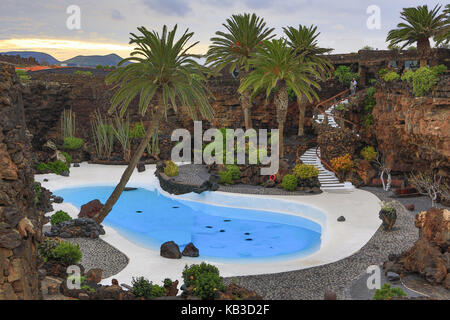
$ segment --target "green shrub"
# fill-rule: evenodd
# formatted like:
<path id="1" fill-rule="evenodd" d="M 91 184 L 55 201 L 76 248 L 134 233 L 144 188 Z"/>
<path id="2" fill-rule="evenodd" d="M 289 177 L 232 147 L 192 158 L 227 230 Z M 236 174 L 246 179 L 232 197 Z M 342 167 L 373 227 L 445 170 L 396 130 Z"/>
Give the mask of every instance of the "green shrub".
<path id="1" fill-rule="evenodd" d="M 385 82 L 390 82 L 395 80 L 399 80 L 400 78 L 400 77 L 398 73 L 394 71 L 391 71 L 387 73 L 382 77 Z"/>
<path id="2" fill-rule="evenodd" d="M 103 69 L 103 66 L 101 65 L 97 65 L 96 68 L 97 70 L 102 69 Z"/>
<path id="3" fill-rule="evenodd" d="M 231 172 L 232 178 L 234 180 L 240 179 L 241 171 L 239 167 L 237 165 L 233 164 L 228 164 L 230 165 L 225 165 L 227 171 Z"/>
<path id="4" fill-rule="evenodd" d="M 78 263 L 81 259 L 82 257 L 82 253 L 78 244 L 75 245 L 69 242 L 63 241 L 56 248 L 52 250 L 52 255 L 54 259 L 59 261 L 66 265 L 74 265 Z"/>
<path id="5" fill-rule="evenodd" d="M 218 173 L 220 178 L 220 183 L 223 184 L 234 184 L 233 177 L 233 175 L 231 171 L 225 170 L 226 171 L 221 171 Z"/>
<path id="6" fill-rule="evenodd" d="M 346 110 L 346 104 L 340 104 L 335 106 L 335 110 L 340 111 L 342 111 Z"/>
<path id="7" fill-rule="evenodd" d="M 146 132 L 146 130 L 143 124 L 141 123 L 136 123 L 129 133 L 129 137 L 132 139 L 138 138 L 142 138 L 145 136 Z"/>
<path id="8" fill-rule="evenodd" d="M 66 152 L 62 152 L 62 155 L 65 157 L 67 165 L 68 165 L 69 167 L 72 162 L 72 157 Z"/>
<path id="9" fill-rule="evenodd" d="M 173 283 L 173 282 L 170 278 L 166 278 L 165 280 L 164 278 L 163 284 L 164 282 L 164 287 L 167 288 L 171 287 Z"/>
<path id="10" fill-rule="evenodd" d="M 363 148 L 360 153 L 363 158 L 364 159 L 370 162 L 371 161 L 372 161 L 376 158 L 378 154 L 375 149 L 375 148 L 371 146 L 367 146 Z"/>
<path id="11" fill-rule="evenodd" d="M 350 67 L 346 66 L 339 66 L 334 72 L 334 76 L 340 83 L 344 85 L 349 86 L 352 79 L 354 78 L 358 80 L 360 76 L 356 73 L 351 72 L 351 71 Z"/>
<path id="12" fill-rule="evenodd" d="M 164 287 L 159 286 L 154 284 L 143 277 L 134 278 L 133 276 L 132 281 L 132 290 L 131 288 L 132 293 L 138 297 L 142 297 L 148 300 L 153 298 L 160 297 L 164 295 L 165 291 Z"/>
<path id="13" fill-rule="evenodd" d="M 93 75 L 91 71 L 86 71 L 78 70 L 74 72 L 74 75 L 87 76 L 91 76 Z"/>
<path id="14" fill-rule="evenodd" d="M 60 210 L 53 214 L 50 219 L 51 225 L 55 225 L 62 222 L 72 220 L 72 218 L 64 211 Z"/>
<path id="15" fill-rule="evenodd" d="M 383 68 L 379 70 L 378 73 L 379 76 L 382 77 L 389 72 L 389 70 L 385 68 Z"/>
<path id="16" fill-rule="evenodd" d="M 414 71 L 410 69 L 404 73 L 401 78 L 402 82 L 403 81 L 411 82 L 413 78 L 414 75 Z"/>
<path id="17" fill-rule="evenodd" d="M 34 182 L 33 186 L 35 193 L 35 205 L 38 205 L 39 203 L 39 199 L 42 189 L 41 190 L 41 185 L 39 183 L 35 182 Z"/>
<path id="18" fill-rule="evenodd" d="M 427 95 L 431 88 L 435 86 L 439 80 L 439 75 L 431 69 L 426 67 L 422 67 L 414 72 L 413 79 L 413 89 L 415 96 L 419 97 Z"/>
<path id="19" fill-rule="evenodd" d="M 63 148 L 65 149 L 72 150 L 76 150 L 80 149 L 83 145 L 83 139 L 70 136 L 71 137 L 66 137 L 64 140 Z"/>
<path id="20" fill-rule="evenodd" d="M 69 166 L 67 164 L 60 160 L 56 160 L 55 162 L 51 162 L 47 164 L 43 163 L 40 163 L 37 167 L 37 171 L 39 172 L 43 172 L 48 170 L 54 173 L 59 175 L 63 172 L 70 172 Z"/>
<path id="21" fill-rule="evenodd" d="M 431 67 L 431 69 L 437 76 L 441 76 L 442 74 L 446 73 L 447 69 L 447 66 L 442 64 L 437 66 Z"/>
<path id="22" fill-rule="evenodd" d="M 311 179 L 315 177 L 318 177 L 319 173 L 319 171 L 316 167 L 312 165 L 302 164 L 298 164 L 294 167 L 293 171 L 294 175 L 299 179 L 305 180 L 306 179 L 310 180 Z"/>
<path id="23" fill-rule="evenodd" d="M 213 299 L 216 291 L 218 290 L 221 291 L 225 290 L 225 286 L 222 278 L 219 274 L 219 270 L 214 266 L 203 262 L 199 265 L 192 265 L 189 267 L 186 265 L 183 271 L 183 279 L 186 287 L 193 287 L 193 294 L 199 296 L 203 299 Z"/>
<path id="24" fill-rule="evenodd" d="M 54 259 L 53 250 L 60 245 L 61 241 L 59 241 L 55 239 L 46 238 L 38 247 L 38 253 L 41 258 L 45 261 L 46 261 L 50 259 Z"/>
<path id="25" fill-rule="evenodd" d="M 282 185 L 283 189 L 289 191 L 293 191 L 297 189 L 298 184 L 298 180 L 296 176 L 291 174 L 290 174 L 283 176 Z"/>
<path id="26" fill-rule="evenodd" d="M 18 69 L 17 68 L 16 73 L 18 77 L 21 81 L 26 81 L 31 79 L 31 75 L 30 77 L 27 72 L 24 70 Z"/>
<path id="27" fill-rule="evenodd" d="M 376 290 L 374 295 L 373 300 L 387 300 L 391 299 L 395 297 L 405 297 L 408 295 L 400 288 L 391 288 L 390 284 L 387 283 L 383 285 L 381 289 Z"/>
<path id="28" fill-rule="evenodd" d="M 166 162 L 166 165 L 164 169 L 164 173 L 168 176 L 170 177 L 177 176 L 179 173 L 178 166 L 172 161 L 170 160 Z"/>

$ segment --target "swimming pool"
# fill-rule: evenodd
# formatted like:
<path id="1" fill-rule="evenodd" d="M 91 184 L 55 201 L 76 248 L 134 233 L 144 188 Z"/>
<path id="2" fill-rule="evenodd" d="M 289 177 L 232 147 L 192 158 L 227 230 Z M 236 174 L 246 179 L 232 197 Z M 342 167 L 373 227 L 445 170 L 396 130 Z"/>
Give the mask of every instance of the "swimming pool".
<path id="1" fill-rule="evenodd" d="M 261 260 L 303 256 L 311 254 L 319 249 L 321 244 L 322 226 L 316 222 L 302 217 L 274 212 L 259 210 L 246 209 L 215 205 L 200 202 L 170 198 L 162 194 L 157 190 L 150 191 L 141 187 L 136 190 L 124 192 L 104 222 L 105 225 L 112 227 L 128 239 L 140 245 L 158 251 L 161 244 L 167 241 L 174 241 L 179 245 L 181 250 L 191 241 L 200 250 L 200 259 L 211 258 L 218 260 Z M 113 190 L 113 186 L 92 186 L 61 189 L 54 191 L 56 195 L 63 197 L 66 203 L 71 203 L 79 208 L 84 204 L 94 199 L 98 199 L 104 203 Z"/>

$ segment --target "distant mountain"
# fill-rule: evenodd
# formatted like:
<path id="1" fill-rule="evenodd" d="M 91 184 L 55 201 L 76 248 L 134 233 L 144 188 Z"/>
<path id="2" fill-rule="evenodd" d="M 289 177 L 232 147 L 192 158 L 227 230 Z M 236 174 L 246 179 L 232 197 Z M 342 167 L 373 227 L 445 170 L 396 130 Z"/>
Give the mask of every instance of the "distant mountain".
<path id="1" fill-rule="evenodd" d="M 116 66 L 123 58 L 115 54 L 108 54 L 110 55 L 100 56 L 101 55 L 84 56 L 80 55 L 65 61 L 60 62 L 68 66 L 91 67 L 95 67 L 99 65 L 106 66 Z"/>
<path id="2" fill-rule="evenodd" d="M 61 63 L 56 59 L 50 55 L 45 53 L 40 52 L 28 51 L 12 51 L 8 52 L 5 52 L 1 54 L 16 56 L 17 54 L 23 58 L 27 58 L 31 57 L 35 58 L 38 63 L 41 64 L 47 64 L 52 65 Z"/>

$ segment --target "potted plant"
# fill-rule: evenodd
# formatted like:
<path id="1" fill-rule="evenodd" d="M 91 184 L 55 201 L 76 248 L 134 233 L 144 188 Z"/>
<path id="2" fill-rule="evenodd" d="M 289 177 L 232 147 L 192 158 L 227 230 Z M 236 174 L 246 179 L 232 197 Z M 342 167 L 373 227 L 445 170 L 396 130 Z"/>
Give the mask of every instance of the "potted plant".
<path id="1" fill-rule="evenodd" d="M 394 207 L 392 202 L 382 202 L 381 205 L 381 209 L 379 212 L 379 217 L 383 222 L 383 226 L 385 231 L 389 231 L 392 230 L 397 218 L 397 213 L 395 208 Z"/>

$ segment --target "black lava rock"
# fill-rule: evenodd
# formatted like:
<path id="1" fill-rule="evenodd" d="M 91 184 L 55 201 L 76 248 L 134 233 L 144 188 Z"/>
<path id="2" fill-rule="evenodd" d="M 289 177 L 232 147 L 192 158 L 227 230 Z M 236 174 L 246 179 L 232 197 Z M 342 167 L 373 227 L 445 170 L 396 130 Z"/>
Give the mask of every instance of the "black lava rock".
<path id="1" fill-rule="evenodd" d="M 345 222 L 346 220 L 344 216 L 340 216 L 337 220 L 339 222 Z"/>
<path id="2" fill-rule="evenodd" d="M 57 204 L 62 203 L 63 203 L 64 199 L 62 197 L 56 196 L 55 196 L 53 200 L 54 203 L 59 203 Z"/>
<path id="3" fill-rule="evenodd" d="M 171 259 L 181 259 L 182 255 L 180 251 L 179 247 L 175 242 L 171 241 L 170 241 L 162 244 L 160 250 L 160 255 L 163 257 Z"/>
<path id="4" fill-rule="evenodd" d="M 193 257 L 197 257 L 199 256 L 199 252 L 198 248 L 196 248 L 192 242 L 185 246 L 185 248 L 182 253 L 183 256 Z"/>
<path id="5" fill-rule="evenodd" d="M 45 236 L 50 237 L 72 238 L 76 238 L 80 237 L 96 239 L 101 235 L 105 235 L 105 232 L 102 225 L 96 223 L 93 219 L 87 218 L 80 218 L 62 222 L 52 226 L 50 232 L 45 232 Z"/>

